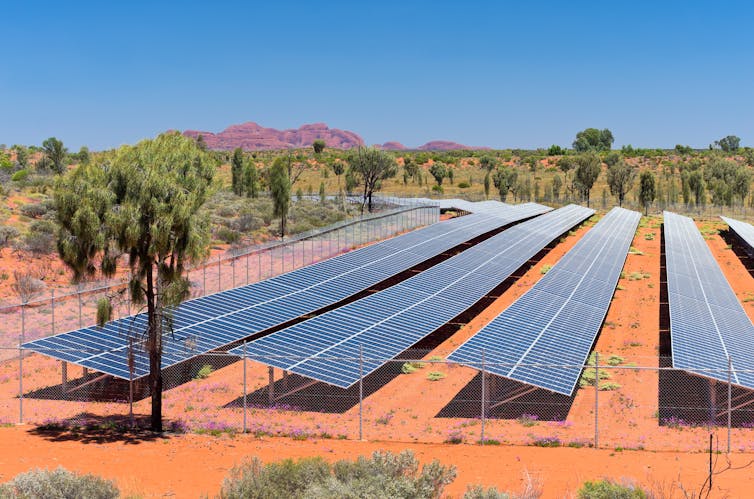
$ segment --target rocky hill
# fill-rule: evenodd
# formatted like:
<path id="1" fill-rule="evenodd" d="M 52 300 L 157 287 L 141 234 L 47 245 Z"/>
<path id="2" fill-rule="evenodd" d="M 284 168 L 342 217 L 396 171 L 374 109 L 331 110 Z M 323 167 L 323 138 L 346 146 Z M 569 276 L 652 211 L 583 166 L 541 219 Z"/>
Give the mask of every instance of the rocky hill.
<path id="1" fill-rule="evenodd" d="M 240 147 L 246 150 L 271 150 L 310 147 L 315 140 L 320 139 L 324 140 L 327 147 L 339 149 L 351 149 L 365 144 L 362 138 L 354 132 L 329 127 L 323 123 L 307 124 L 295 129 L 280 130 L 265 127 L 253 122 L 248 122 L 243 124 L 233 125 L 218 133 L 194 130 L 187 130 L 182 133 L 186 136 L 196 138 L 201 135 L 209 148 L 216 150 L 230 150 Z M 442 151 L 460 149 L 472 149 L 472 147 L 448 141 L 432 141 L 416 148 L 410 148 L 398 142 L 391 141 L 378 146 L 383 149 L 396 151 L 413 149 L 427 151 Z"/>

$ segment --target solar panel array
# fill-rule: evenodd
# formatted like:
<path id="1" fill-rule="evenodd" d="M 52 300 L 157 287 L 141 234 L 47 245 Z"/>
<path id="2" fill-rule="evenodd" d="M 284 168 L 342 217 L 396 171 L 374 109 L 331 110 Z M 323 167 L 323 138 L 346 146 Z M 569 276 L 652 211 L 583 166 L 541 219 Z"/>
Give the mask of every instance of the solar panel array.
<path id="1" fill-rule="evenodd" d="M 247 358 L 346 389 L 358 381 L 361 373 L 367 375 L 467 309 L 500 284 L 555 238 L 592 215 L 594 210 L 572 205 L 513 227 L 397 285 L 329 312 L 248 343 L 245 348 Z M 240 355 L 245 351 L 241 346 L 230 352 Z M 360 348 L 364 359 L 362 364 L 359 358 Z"/>
<path id="2" fill-rule="evenodd" d="M 562 366 L 582 366 L 586 360 L 606 314 L 640 218 L 639 213 L 615 207 L 597 224 L 539 281 L 527 292 L 496 318 L 451 354 L 447 359 L 480 369 L 483 354 L 486 371 L 497 375 L 570 396 L 575 388 L 582 369 Z"/>
<path id="3" fill-rule="evenodd" d="M 446 221 L 259 282 L 184 302 L 173 311 L 173 330 L 164 335 L 162 364 L 165 368 L 268 329 L 343 300 L 413 266 L 469 240 L 509 223 L 540 214 L 551 209 L 539 204 L 507 208 L 497 216 L 477 214 Z M 128 338 L 146 329 L 146 313 L 111 321 L 103 327 L 89 327 L 25 343 L 25 348 L 123 379 L 130 378 L 127 364 Z M 149 371 L 149 360 L 142 348 L 136 348 L 134 379 L 146 376 Z"/>
<path id="4" fill-rule="evenodd" d="M 722 218 L 729 226 L 732 231 L 736 233 L 741 240 L 746 244 L 749 254 L 754 255 L 754 226 L 748 223 L 729 218 L 723 216 Z"/>
<path id="5" fill-rule="evenodd" d="M 664 212 L 665 255 L 669 305 L 672 355 L 674 367 L 708 377 L 727 382 L 728 357 L 731 357 L 733 367 L 732 382 L 754 390 L 754 326 L 727 281 L 705 241 L 691 218 L 668 212 Z"/>

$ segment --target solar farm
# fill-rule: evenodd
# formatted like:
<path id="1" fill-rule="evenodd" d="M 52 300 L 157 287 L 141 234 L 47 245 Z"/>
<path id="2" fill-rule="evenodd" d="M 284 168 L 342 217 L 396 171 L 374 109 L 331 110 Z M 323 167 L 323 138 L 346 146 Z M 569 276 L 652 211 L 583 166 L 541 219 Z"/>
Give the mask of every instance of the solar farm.
<path id="1" fill-rule="evenodd" d="M 747 445 L 754 420 L 754 352 L 749 261 L 754 229 L 749 223 L 722 218 L 726 239 L 704 235 L 693 219 L 665 211 L 662 217 L 643 219 L 637 212 L 617 207 L 603 214 L 575 204 L 556 209 L 534 203 L 519 204 L 444 200 L 435 210 L 453 210 L 460 215 L 441 222 L 430 216 L 425 226 L 367 244 L 291 270 L 225 290 L 187 300 L 164 317 L 163 358 L 166 418 L 174 424 L 196 429 L 215 427 L 264 435 L 311 435 L 352 439 L 471 443 L 486 440 L 514 443 L 557 441 L 559 445 L 589 445 L 681 450 L 696 448 L 710 431 L 729 433 L 732 445 Z M 118 416 L 135 421 L 149 413 L 149 362 L 140 333 L 146 326 L 146 313 L 123 314 L 105 325 L 82 327 L 25 341 L 21 359 L 3 363 L 0 373 L 12 382 L 1 384 L 0 417 L 41 423 L 50 419 L 85 420 Z M 24 369 L 22 379 L 12 379 L 15 369 Z M 736 252 L 725 244 L 735 240 Z"/>

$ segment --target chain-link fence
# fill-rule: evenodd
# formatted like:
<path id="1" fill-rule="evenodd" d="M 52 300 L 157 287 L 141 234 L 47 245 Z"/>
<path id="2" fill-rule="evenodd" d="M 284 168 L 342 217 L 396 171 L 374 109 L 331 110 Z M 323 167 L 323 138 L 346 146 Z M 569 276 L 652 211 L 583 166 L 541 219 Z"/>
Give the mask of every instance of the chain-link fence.
<path id="1" fill-rule="evenodd" d="M 346 390 L 270 367 L 260 357 L 254 361 L 223 353 L 204 354 L 164 371 L 163 413 L 167 430 L 204 433 L 247 432 L 258 435 L 287 436 L 295 439 L 334 438 L 411 442 L 509 444 L 661 450 L 702 450 L 708 447 L 710 434 L 716 435 L 719 451 L 754 451 L 754 392 L 721 380 L 735 379 L 736 370 L 714 371 L 701 368 L 694 373 L 671 368 L 671 359 L 614 355 L 594 355 L 584 366 L 549 366 L 561 372 L 568 367 L 580 376 L 574 391 L 569 397 L 488 373 L 488 369 L 513 366 L 496 366 L 483 363 L 470 367 L 450 362 L 428 350 L 404 351 L 400 359 L 358 359 L 367 364 L 377 360 L 382 366 Z M 20 358 L 0 363 L 0 424 L 22 422 L 41 426 L 44 431 L 74 432 L 82 438 L 113 430 L 148 425 L 151 403 L 148 379 L 123 380 L 93 372 L 33 352 Z M 332 369 L 353 359 L 326 359 Z"/>
<path id="2" fill-rule="evenodd" d="M 293 236 L 284 241 L 246 248 L 233 248 L 220 257 L 189 270 L 192 297 L 198 297 L 258 281 L 335 256 L 366 244 L 437 222 L 439 218 L 439 209 L 437 205 L 417 204 L 395 198 L 380 198 L 378 207 L 384 211 Z M 124 317 L 140 311 L 131 304 L 127 289 L 129 277 L 125 275 L 119 279 L 81 286 L 73 292 L 62 293 L 52 290 L 26 302 L 0 306 L 0 361 L 17 356 L 19 352 L 8 347 L 18 347 L 20 343 L 71 330 L 96 324 L 97 302 L 106 296 L 113 306 L 112 318 Z"/>

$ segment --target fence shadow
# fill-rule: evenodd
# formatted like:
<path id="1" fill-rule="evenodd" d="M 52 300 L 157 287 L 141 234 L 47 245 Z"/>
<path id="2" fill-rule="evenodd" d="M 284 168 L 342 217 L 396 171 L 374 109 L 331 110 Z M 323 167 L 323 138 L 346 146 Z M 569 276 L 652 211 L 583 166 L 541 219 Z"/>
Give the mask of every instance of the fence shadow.
<path id="1" fill-rule="evenodd" d="M 96 372 L 89 372 L 78 377 L 69 379 L 64 387 L 61 377 L 61 383 L 34 390 L 24 394 L 24 398 L 48 400 L 61 400 L 87 402 L 112 402 L 127 403 L 129 399 L 129 381 L 109 376 L 104 376 Z M 208 365 L 212 371 L 226 367 L 240 361 L 238 357 L 225 354 L 204 354 L 163 370 L 163 387 L 164 391 L 183 385 L 197 378 L 200 371 Z M 134 403 L 152 396 L 147 377 L 133 381 L 133 397 Z M 69 375 L 71 372 L 73 366 L 69 365 Z"/>
<path id="2" fill-rule="evenodd" d="M 62 420 L 57 420 L 40 425 L 28 430 L 29 434 L 41 437 L 51 442 L 59 442 L 72 441 L 85 444 L 98 444 L 119 442 L 132 445 L 159 440 L 165 440 L 170 438 L 169 434 L 159 433 L 148 430 L 149 424 L 149 416 L 134 416 L 134 423 L 133 428 L 128 416 L 113 415 L 109 416 L 103 416 L 84 412 Z M 171 422 L 167 421 L 164 426 L 169 427 Z"/>

